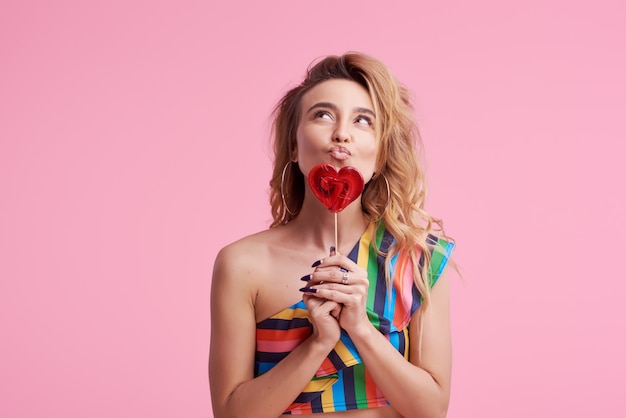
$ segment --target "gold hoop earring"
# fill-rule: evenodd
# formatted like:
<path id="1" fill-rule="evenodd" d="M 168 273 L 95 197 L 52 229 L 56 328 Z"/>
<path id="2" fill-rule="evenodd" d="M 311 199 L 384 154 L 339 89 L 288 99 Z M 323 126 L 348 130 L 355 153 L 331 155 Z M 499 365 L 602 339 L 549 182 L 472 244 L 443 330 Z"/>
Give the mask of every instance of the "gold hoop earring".
<path id="1" fill-rule="evenodd" d="M 284 167 L 282 171 L 280 189 L 282 202 L 285 209 L 290 215 L 294 216 L 296 214 L 290 210 L 286 202 L 286 201 L 284 193 L 284 183 L 286 171 L 287 167 L 291 164 L 292 164 L 292 161 L 289 161 Z"/>

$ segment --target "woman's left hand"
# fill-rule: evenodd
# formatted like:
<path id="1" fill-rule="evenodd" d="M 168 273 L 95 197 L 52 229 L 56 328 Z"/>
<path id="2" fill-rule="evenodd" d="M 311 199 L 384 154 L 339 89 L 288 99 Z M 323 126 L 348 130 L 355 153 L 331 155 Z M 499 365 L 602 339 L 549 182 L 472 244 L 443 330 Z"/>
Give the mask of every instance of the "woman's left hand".
<path id="1" fill-rule="evenodd" d="M 357 331 L 361 327 L 370 325 L 366 311 L 366 306 L 369 282 L 367 272 L 347 257 L 337 254 L 319 260 L 314 263 L 315 269 L 311 275 L 307 285 L 303 290 L 312 296 L 336 302 L 343 306 L 338 319 L 341 327 L 350 334 Z M 312 288 L 316 291 L 306 291 Z"/>

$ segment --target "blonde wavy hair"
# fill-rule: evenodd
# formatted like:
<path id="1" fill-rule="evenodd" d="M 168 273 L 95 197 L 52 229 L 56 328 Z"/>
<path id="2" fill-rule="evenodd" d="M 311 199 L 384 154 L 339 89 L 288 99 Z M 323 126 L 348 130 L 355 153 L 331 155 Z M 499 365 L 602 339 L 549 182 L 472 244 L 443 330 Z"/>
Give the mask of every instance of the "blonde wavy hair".
<path id="1" fill-rule="evenodd" d="M 386 228 L 395 239 L 395 244 L 389 249 L 388 262 L 395 253 L 404 252 L 412 264 L 415 282 L 421 294 L 423 308 L 427 310 L 430 300 L 430 284 L 428 273 L 432 251 L 442 251 L 428 242 L 427 237 L 429 233 L 446 238 L 441 220 L 431 216 L 424 208 L 427 189 L 423 170 L 418 158 L 418 152 L 421 148 L 421 139 L 414 118 L 414 112 L 407 89 L 397 81 L 381 61 L 361 53 L 352 52 L 339 56 L 328 56 L 310 66 L 303 82 L 287 92 L 274 109 L 273 136 L 274 164 L 272 178 L 270 182 L 270 199 L 273 221 L 270 227 L 286 224 L 297 216 L 303 204 L 305 188 L 305 180 L 296 163 L 292 163 L 295 148 L 296 134 L 300 117 L 300 105 L 303 95 L 321 82 L 332 79 L 345 79 L 357 82 L 369 92 L 376 116 L 376 130 L 380 139 L 375 175 L 365 188 L 361 202 L 363 212 L 376 222 L 384 222 Z M 386 273 L 388 287 L 391 285 L 388 267 Z M 389 201 L 387 189 L 383 175 L 388 181 Z M 420 264 L 420 256 L 424 258 Z"/>

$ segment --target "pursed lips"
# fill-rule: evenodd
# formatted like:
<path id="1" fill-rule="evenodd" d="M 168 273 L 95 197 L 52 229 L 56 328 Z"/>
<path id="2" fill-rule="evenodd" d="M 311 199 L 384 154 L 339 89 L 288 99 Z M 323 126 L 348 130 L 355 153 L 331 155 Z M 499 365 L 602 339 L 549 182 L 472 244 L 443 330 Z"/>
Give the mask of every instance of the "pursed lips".
<path id="1" fill-rule="evenodd" d="M 350 151 L 346 148 L 340 146 L 337 146 L 330 148 L 329 153 L 334 159 L 340 160 L 342 161 L 346 159 L 351 156 L 351 155 Z"/>

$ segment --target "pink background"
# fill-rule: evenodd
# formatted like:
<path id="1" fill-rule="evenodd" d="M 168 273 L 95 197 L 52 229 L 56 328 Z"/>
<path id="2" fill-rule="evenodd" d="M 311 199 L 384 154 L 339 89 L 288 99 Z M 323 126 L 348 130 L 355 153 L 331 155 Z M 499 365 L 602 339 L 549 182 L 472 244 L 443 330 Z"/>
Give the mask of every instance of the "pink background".
<path id="1" fill-rule="evenodd" d="M 0 411 L 1 417 L 211 417 L 207 370 L 210 283 L 213 258 L 221 246 L 268 225 L 267 185 L 270 172 L 268 138 L 270 109 L 285 90 L 300 81 L 308 62 L 322 55 L 356 49 L 380 57 L 415 94 L 417 113 L 426 145 L 431 193 L 428 208 L 445 219 L 448 232 L 457 240 L 456 258 L 465 276 L 452 279 L 454 378 L 449 417 L 544 417 L 623 416 L 626 381 L 623 294 L 626 290 L 623 251 L 626 235 L 623 155 L 626 136 L 626 7 L 624 1 L 532 1 L 413 2 L 321 1 L 223 2 L 179 1 L 3 1 L 0 7 Z"/>

